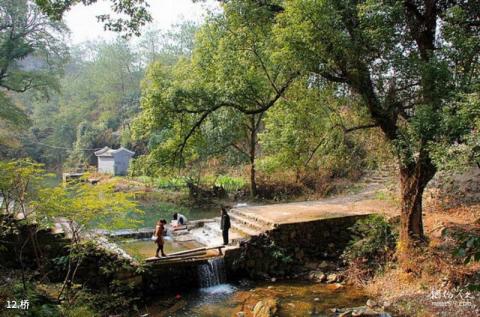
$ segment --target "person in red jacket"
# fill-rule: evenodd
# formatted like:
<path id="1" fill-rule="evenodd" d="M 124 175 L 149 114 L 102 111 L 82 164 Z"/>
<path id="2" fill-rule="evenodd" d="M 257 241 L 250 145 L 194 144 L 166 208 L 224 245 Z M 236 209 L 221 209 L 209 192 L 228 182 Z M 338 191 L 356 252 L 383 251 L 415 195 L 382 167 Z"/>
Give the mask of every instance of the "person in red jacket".
<path id="1" fill-rule="evenodd" d="M 164 252 L 164 239 L 163 237 L 165 233 L 165 229 L 166 221 L 165 219 L 162 219 L 157 222 L 154 235 L 156 238 L 155 243 L 157 244 L 156 257 L 159 257 L 159 251 L 161 251 L 161 255 L 162 257 L 166 257 L 165 253 Z"/>

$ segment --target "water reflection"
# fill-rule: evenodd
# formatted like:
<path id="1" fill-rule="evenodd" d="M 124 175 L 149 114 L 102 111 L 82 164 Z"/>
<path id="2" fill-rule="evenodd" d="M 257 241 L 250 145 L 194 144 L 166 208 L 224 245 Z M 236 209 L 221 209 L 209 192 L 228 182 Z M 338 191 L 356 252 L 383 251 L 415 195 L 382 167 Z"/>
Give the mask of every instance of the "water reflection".
<path id="1" fill-rule="evenodd" d="M 131 214 L 132 218 L 136 219 L 141 221 L 135 228 L 154 228 L 156 223 L 160 219 L 165 218 L 169 222 L 172 218 L 173 214 L 176 212 L 180 213 L 186 216 L 188 220 L 206 219 L 215 217 L 219 215 L 219 209 L 213 206 L 188 207 L 169 202 L 165 202 L 164 198 L 161 193 L 155 192 L 150 192 L 137 195 L 136 200 L 139 208 L 145 212 L 141 215 L 135 214 Z"/>

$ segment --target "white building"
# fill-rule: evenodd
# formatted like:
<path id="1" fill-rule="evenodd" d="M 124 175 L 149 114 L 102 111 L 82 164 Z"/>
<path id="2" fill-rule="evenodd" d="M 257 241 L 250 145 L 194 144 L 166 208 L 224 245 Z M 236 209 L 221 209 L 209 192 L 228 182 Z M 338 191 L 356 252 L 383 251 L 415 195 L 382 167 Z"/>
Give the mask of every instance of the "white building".
<path id="1" fill-rule="evenodd" d="M 103 173 L 115 175 L 126 175 L 128 170 L 129 162 L 132 157 L 135 153 L 129 150 L 122 147 L 116 150 L 114 150 L 108 147 L 104 147 L 104 148 L 95 152 L 98 159 L 98 172 Z"/>

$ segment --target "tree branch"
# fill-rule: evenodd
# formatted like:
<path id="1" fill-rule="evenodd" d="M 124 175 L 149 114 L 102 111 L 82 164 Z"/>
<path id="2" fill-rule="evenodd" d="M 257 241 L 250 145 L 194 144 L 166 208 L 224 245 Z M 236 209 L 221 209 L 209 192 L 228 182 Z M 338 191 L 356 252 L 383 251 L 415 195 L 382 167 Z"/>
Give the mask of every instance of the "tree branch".
<path id="1" fill-rule="evenodd" d="M 348 133 L 359 130 L 372 128 L 379 127 L 379 124 L 374 123 L 372 124 L 368 124 L 347 128 L 344 125 L 340 124 L 336 124 L 335 127 L 338 127 L 342 128 L 342 129 L 345 134 Z"/>

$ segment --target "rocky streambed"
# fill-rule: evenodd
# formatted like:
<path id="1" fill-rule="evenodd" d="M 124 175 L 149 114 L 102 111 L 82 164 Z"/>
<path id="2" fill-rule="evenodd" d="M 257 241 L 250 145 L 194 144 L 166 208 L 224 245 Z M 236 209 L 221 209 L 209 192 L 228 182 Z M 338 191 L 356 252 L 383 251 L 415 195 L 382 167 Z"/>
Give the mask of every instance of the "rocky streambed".
<path id="1" fill-rule="evenodd" d="M 246 317 L 261 317 L 314 316 L 390 316 L 373 301 L 368 299 L 361 289 L 356 288 L 338 283 L 324 283 L 302 280 L 273 280 L 262 282 L 255 282 L 244 280 L 234 284 L 224 284 L 184 294 L 177 294 L 169 298 L 161 298 L 146 309 L 145 313 L 153 317 L 170 316 L 187 317 L 223 317 L 227 316 Z"/>

